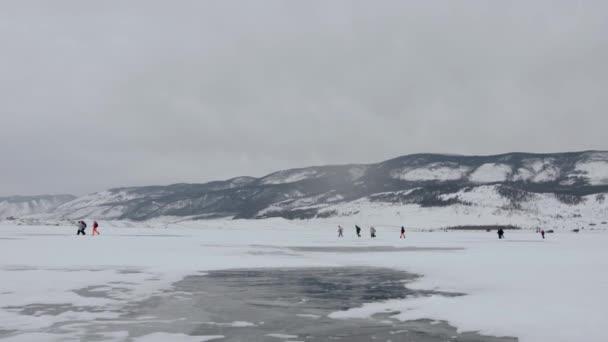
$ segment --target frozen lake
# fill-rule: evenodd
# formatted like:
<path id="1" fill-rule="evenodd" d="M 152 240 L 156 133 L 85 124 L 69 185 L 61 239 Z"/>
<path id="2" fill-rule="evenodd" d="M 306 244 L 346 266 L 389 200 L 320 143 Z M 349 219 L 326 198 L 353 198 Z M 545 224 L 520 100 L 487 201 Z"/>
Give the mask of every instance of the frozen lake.
<path id="1" fill-rule="evenodd" d="M 600 325 L 606 305 L 607 276 L 602 270 L 607 266 L 606 234 L 575 234 L 567 232 L 550 235 L 544 241 L 531 232 L 507 232 L 507 241 L 498 241 L 492 232 L 409 232 L 406 240 L 399 240 L 397 231 L 381 228 L 377 239 L 346 237 L 338 240 L 333 229 L 261 221 L 247 226 L 221 222 L 193 223 L 182 228 L 105 228 L 100 237 L 76 237 L 72 227 L 28 227 L 0 226 L 0 340 L 13 341 L 316 341 L 572 341 L 584 336 L 586 341 L 604 341 L 607 337 Z"/>
<path id="2" fill-rule="evenodd" d="M 333 312 L 355 308 L 367 303 L 412 297 L 437 295 L 455 296 L 459 294 L 407 289 L 404 283 L 417 277 L 407 273 L 388 269 L 361 267 L 338 268 L 248 269 L 209 272 L 203 275 L 191 275 L 173 284 L 170 288 L 140 301 L 128 302 L 112 310 L 118 317 L 93 320 L 78 320 L 58 323 L 46 329 L 47 333 L 67 337 L 77 326 L 80 340 L 102 341 L 121 336 L 126 340 L 145 340 L 160 332 L 175 336 L 187 335 L 195 342 L 200 335 L 203 339 L 215 336 L 221 341 L 273 341 L 288 340 L 325 341 L 391 341 L 515 341 L 515 338 L 497 338 L 471 333 L 460 333 L 446 323 L 427 319 L 403 322 L 391 318 L 394 312 L 378 313 L 369 318 L 349 319 L 338 319 L 327 317 Z M 96 313 L 104 311 L 97 307 L 49 304 L 31 304 L 20 307 L 5 307 L 4 309 L 27 316 L 61 315 L 67 312 Z M 92 286 L 74 291 L 83 298 L 111 298 L 120 295 L 123 290 L 118 283 L 109 286 Z M 10 336 L 15 332 L 5 331 L 3 335 Z"/>

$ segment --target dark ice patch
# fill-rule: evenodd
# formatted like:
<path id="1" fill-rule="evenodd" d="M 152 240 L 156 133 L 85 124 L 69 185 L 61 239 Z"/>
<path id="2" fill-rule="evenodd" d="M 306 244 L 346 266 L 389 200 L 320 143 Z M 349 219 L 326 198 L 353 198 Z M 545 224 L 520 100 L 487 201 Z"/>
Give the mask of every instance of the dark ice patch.
<path id="1" fill-rule="evenodd" d="M 109 286 L 91 286 L 80 289 L 74 290 L 72 291 L 82 297 L 89 298 L 104 298 L 119 299 L 121 294 L 127 293 L 133 291 L 130 289 L 125 287 L 115 286 L 107 287 Z"/>
<path id="2" fill-rule="evenodd" d="M 130 302 L 111 311 L 121 314 L 119 318 L 98 319 L 94 321 L 75 321 L 58 323 L 43 331 L 56 334 L 73 334 L 76 330 L 80 339 L 88 341 L 101 341 L 108 333 L 126 331 L 129 335 L 126 341 L 157 332 L 186 334 L 191 336 L 220 335 L 226 336 L 220 341 L 276 341 L 287 340 L 269 336 L 273 334 L 297 336 L 288 340 L 314 341 L 340 341 L 359 342 L 376 340 L 380 341 L 457 342 L 514 342 L 516 338 L 484 336 L 474 332 L 458 333 L 457 329 L 444 322 L 421 320 L 401 322 L 391 317 L 398 312 L 384 312 L 367 319 L 334 319 L 327 317 L 333 312 L 362 306 L 367 303 L 410 297 L 435 295 L 456 296 L 461 294 L 414 290 L 406 287 L 407 283 L 419 277 L 410 273 L 381 268 L 348 267 L 338 268 L 248 269 L 212 271 L 186 277 L 171 288 L 145 300 Z M 100 312 L 109 310 L 102 307 L 76 307 L 69 304 L 58 304 L 52 305 L 34 304 L 23 307 L 6 308 L 26 315 L 57 314 L 68 311 L 83 312 Z M 112 296 L 108 291 L 96 291 L 100 287 L 91 287 L 79 290 L 81 296 Z M 18 333 L 4 332 L 8 337 Z M 239 324 L 234 322 L 248 322 L 253 325 Z"/>
<path id="3" fill-rule="evenodd" d="M 300 252 L 319 252 L 342 253 L 361 253 L 384 252 L 416 252 L 427 251 L 431 252 L 444 251 L 457 251 L 464 250 L 464 248 L 456 247 L 406 247 L 384 246 L 364 246 L 360 247 L 354 246 L 301 246 L 299 247 L 288 247 L 290 250 Z"/>
<path id="4" fill-rule="evenodd" d="M 16 332 L 17 332 L 17 330 L 13 330 L 3 329 L 0 328 L 0 338 L 2 338 L 7 337 Z"/>
<path id="5" fill-rule="evenodd" d="M 192 336 L 215 335 L 225 335 L 224 341 L 281 341 L 268 335 L 275 334 L 298 336 L 290 340 L 323 341 L 365 341 L 378 340 L 435 342 L 439 341 L 494 342 L 517 341 L 513 338 L 498 338 L 471 333 L 459 333 L 445 322 L 435 322 L 428 320 L 400 322 L 390 317 L 397 312 L 378 314 L 369 319 L 332 319 L 327 316 L 333 312 L 358 307 L 363 304 L 401 298 L 433 295 L 456 296 L 461 294 L 407 289 L 405 284 L 418 276 L 404 272 L 380 268 L 349 267 L 343 268 L 257 269 L 210 271 L 203 275 L 191 275 L 174 284 L 174 290 L 163 296 L 156 296 L 132 306 L 126 317 L 132 319 L 143 316 L 154 316 L 156 321 L 140 323 L 136 334 L 160 331 L 175 333 L 185 333 Z M 232 322 L 251 322 L 254 326 L 232 326 Z"/>
<path id="6" fill-rule="evenodd" d="M 53 316 L 57 316 L 62 314 L 66 312 L 103 312 L 107 311 L 104 307 L 86 306 L 76 306 L 72 304 L 68 303 L 56 304 L 31 304 L 23 306 L 9 306 L 1 308 L 10 312 L 15 312 L 22 315 L 35 316 L 37 317 L 47 315 Z"/>

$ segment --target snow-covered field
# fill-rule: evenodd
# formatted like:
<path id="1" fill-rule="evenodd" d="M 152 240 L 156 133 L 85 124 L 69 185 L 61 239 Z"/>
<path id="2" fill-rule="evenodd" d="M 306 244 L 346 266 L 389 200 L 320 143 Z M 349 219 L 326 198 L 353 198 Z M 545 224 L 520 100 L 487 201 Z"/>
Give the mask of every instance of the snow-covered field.
<path id="1" fill-rule="evenodd" d="M 515 336 L 521 341 L 608 341 L 608 331 L 603 326 L 608 308 L 608 233 L 596 231 L 584 231 L 579 234 L 563 231 L 547 235 L 546 241 L 531 231 L 506 231 L 507 240 L 498 240 L 493 232 L 408 232 L 406 240 L 399 240 L 398 228 L 378 227 L 378 239 L 356 238 L 350 225 L 346 227 L 345 238 L 337 239 L 335 222 L 313 221 L 278 220 L 184 222 L 163 228 L 115 228 L 102 224 L 100 237 L 76 237 L 74 227 L 33 227 L 0 225 L 0 341 L 78 341 L 87 339 L 86 330 L 90 324 L 124 319 L 125 331 L 111 331 L 97 339 L 108 341 L 187 341 L 222 340 L 221 336 L 188 336 L 188 332 L 179 333 L 160 330 L 138 334 L 127 331 L 132 322 L 155 321 L 155 316 L 123 318 L 120 310 L 129 303 L 163 293 L 183 277 L 207 271 L 238 268 L 315 267 L 385 267 L 420 274 L 420 278 L 406 285 L 410 288 L 462 293 L 467 295 L 454 297 L 437 295 L 390 300 L 330 314 L 335 319 L 367 317 L 375 313 L 395 311 L 399 320 L 433 319 L 447 321 L 461 331 L 476 331 L 495 336 Z M 270 340 L 288 340 L 297 336 L 286 329 L 269 335 Z M 304 246 L 321 247 L 355 247 L 342 252 L 308 250 Z M 404 247 L 422 247 L 417 249 L 364 248 L 381 246 Z M 235 322 L 235 326 L 248 326 L 252 322 Z M 451 249 L 431 250 L 426 247 Z"/>

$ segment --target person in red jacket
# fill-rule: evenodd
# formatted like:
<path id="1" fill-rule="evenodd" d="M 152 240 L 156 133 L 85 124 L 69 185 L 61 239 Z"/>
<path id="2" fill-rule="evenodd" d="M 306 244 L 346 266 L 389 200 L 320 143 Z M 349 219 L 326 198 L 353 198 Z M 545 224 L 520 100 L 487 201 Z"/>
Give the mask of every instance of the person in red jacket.
<path id="1" fill-rule="evenodd" d="M 95 221 L 94 220 L 93 226 L 92 235 L 100 235 L 99 231 L 97 229 L 99 226 L 97 222 Z"/>

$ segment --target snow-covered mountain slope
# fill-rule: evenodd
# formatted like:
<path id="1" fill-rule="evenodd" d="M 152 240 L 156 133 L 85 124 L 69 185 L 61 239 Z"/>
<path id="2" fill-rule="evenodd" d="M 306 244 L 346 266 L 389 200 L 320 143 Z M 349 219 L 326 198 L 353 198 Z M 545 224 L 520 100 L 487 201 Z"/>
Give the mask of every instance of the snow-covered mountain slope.
<path id="1" fill-rule="evenodd" d="M 432 229 L 473 225 L 483 226 L 494 225 L 512 225 L 525 228 L 542 227 L 546 229 L 575 229 L 608 230 L 608 193 L 603 193 L 584 196 L 561 195 L 550 193 L 532 193 L 500 185 L 484 185 L 436 195 L 436 199 L 444 202 L 433 205 L 421 205 L 420 190 L 379 194 L 348 202 L 324 206 L 318 210 L 316 217 L 322 217 L 326 220 L 331 220 L 338 224 L 386 226 L 397 226 L 404 225 L 410 228 L 425 229 Z"/>
<path id="2" fill-rule="evenodd" d="M 372 204 L 360 207 L 356 212 L 372 212 L 381 207 L 393 210 L 397 207 L 420 209 L 431 208 L 459 213 L 469 212 L 484 218 L 485 212 L 524 211 L 528 217 L 536 213 L 544 217 L 548 214 L 544 211 L 533 211 L 535 207 L 544 208 L 555 201 L 548 200 L 554 198 L 564 206 L 553 206 L 558 211 L 589 206 L 594 195 L 608 192 L 608 152 L 588 151 L 581 152 L 545 154 L 514 153 L 492 156 L 470 156 L 427 154 L 408 155 L 376 164 L 310 167 L 276 172 L 261 178 L 244 177 L 204 184 L 179 184 L 164 186 L 113 189 L 85 196 L 60 206 L 51 216 L 57 219 L 74 219 L 79 218 L 145 220 L 167 216 L 200 219 L 223 217 L 244 218 L 258 218 L 281 217 L 291 219 L 325 218 L 344 215 L 341 208 L 353 207 L 366 201 Z M 598 214 L 605 204 L 597 202 Z"/>
<path id="3" fill-rule="evenodd" d="M 22 196 L 0 197 L 0 220 L 11 218 L 16 218 L 29 215 L 47 213 L 53 212 L 59 206 L 75 199 L 77 197 L 70 195 L 42 195 L 40 196 Z"/>

